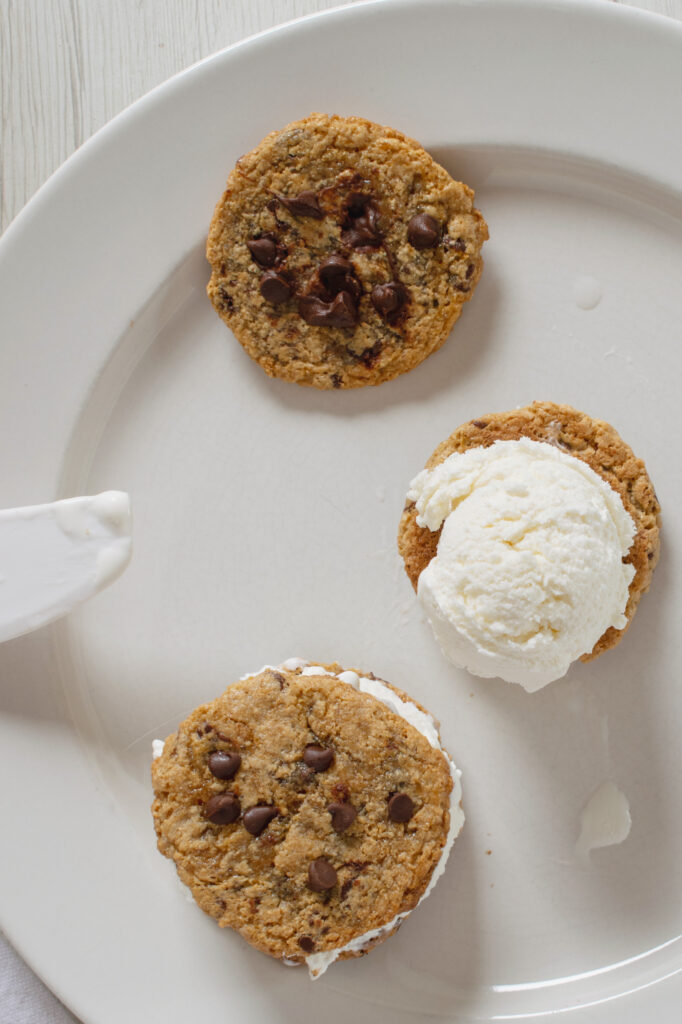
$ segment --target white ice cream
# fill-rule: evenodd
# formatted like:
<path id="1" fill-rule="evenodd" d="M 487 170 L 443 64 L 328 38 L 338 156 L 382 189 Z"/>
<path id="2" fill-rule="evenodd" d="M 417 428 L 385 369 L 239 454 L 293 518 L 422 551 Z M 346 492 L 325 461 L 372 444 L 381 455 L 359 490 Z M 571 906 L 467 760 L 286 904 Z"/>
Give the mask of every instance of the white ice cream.
<path id="1" fill-rule="evenodd" d="M 629 835 L 632 822 L 629 805 L 626 795 L 610 780 L 606 780 L 594 792 L 583 809 L 581 816 L 581 832 L 575 848 L 578 859 L 584 862 L 588 861 L 591 850 L 622 843 Z"/>
<path id="2" fill-rule="evenodd" d="M 443 526 L 436 556 L 419 576 L 418 595 L 444 654 L 456 665 L 482 677 L 499 677 L 533 691 L 564 675 L 573 661 L 589 651 L 608 627 L 624 628 L 629 586 L 635 569 L 622 561 L 632 545 L 636 527 L 617 493 L 583 461 L 549 444 L 524 438 L 453 454 L 435 468 L 422 471 L 411 483 L 407 496 L 416 503 L 418 524 L 433 531 Z"/>

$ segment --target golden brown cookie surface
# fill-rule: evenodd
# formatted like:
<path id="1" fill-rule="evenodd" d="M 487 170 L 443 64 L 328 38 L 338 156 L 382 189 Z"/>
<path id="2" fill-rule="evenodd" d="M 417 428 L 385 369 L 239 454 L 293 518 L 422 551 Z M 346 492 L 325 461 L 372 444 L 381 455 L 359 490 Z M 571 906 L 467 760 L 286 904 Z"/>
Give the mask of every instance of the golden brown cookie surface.
<path id="1" fill-rule="evenodd" d="M 478 282 L 482 268 L 481 247 L 487 236 L 486 222 L 473 206 L 473 191 L 450 177 L 419 144 L 392 129 L 358 118 L 314 114 L 266 137 L 255 149 L 238 161 L 214 214 L 206 251 L 213 272 L 207 291 L 215 308 L 251 357 L 270 375 L 317 388 L 350 388 L 387 381 L 413 368 L 442 345 Z"/>
<path id="2" fill-rule="evenodd" d="M 659 532 L 660 506 L 644 464 L 608 423 L 595 419 L 569 406 L 545 402 L 536 402 L 524 408 L 482 416 L 462 425 L 437 447 L 425 465 L 428 469 L 442 462 L 451 454 L 478 447 L 487 447 L 499 440 L 517 440 L 522 437 L 553 444 L 563 451 L 582 459 L 619 494 L 626 510 L 634 519 L 636 534 L 626 561 L 635 567 L 635 575 L 630 585 L 628 602 L 625 611 L 629 626 L 642 594 L 648 590 L 659 555 Z M 404 510 L 399 527 L 398 546 L 404 562 L 406 572 L 416 590 L 419 575 L 436 554 L 440 532 L 417 526 L 415 504 L 409 503 Z M 582 656 L 583 661 L 590 660 L 617 644 L 627 628 L 620 630 L 610 627 L 601 637 L 591 652 Z"/>
<path id="3" fill-rule="evenodd" d="M 265 952 L 300 964 L 308 955 L 337 949 L 416 906 L 443 851 L 449 825 L 452 781 L 448 759 L 415 728 L 370 695 L 337 678 L 342 669 L 332 664 L 316 675 L 302 674 L 301 669 L 266 669 L 231 686 L 219 699 L 194 711 L 166 741 L 163 754 L 153 762 L 154 818 L 160 851 L 174 861 L 180 877 L 203 910 Z"/>

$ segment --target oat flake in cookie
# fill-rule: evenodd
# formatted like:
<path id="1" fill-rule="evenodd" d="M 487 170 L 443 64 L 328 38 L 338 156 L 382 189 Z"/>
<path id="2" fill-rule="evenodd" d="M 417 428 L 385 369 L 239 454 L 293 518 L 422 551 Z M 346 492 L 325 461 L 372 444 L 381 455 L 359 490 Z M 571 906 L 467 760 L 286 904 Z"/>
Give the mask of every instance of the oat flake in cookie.
<path id="1" fill-rule="evenodd" d="M 293 659 L 276 668 L 269 667 L 230 686 L 220 698 L 195 710 L 167 740 L 153 761 L 154 819 L 160 852 L 174 861 L 181 881 L 189 887 L 198 905 L 224 927 L 232 927 L 257 948 L 290 965 L 307 964 L 311 977 L 319 977 L 335 960 L 360 956 L 394 932 L 437 882 L 462 823 L 460 775 L 441 746 L 435 722 L 427 712 L 398 689 L 381 680 L 333 665 L 320 666 Z"/>
<path id="2" fill-rule="evenodd" d="M 442 345 L 476 286 L 482 270 L 481 248 L 488 235 L 486 223 L 473 205 L 473 191 L 455 180 L 417 143 L 397 131 L 357 117 L 344 118 L 316 113 L 267 136 L 254 151 L 239 159 L 214 214 L 206 251 L 213 271 L 207 291 L 215 308 L 248 353 L 269 375 L 323 389 L 376 385 L 411 370 Z"/>

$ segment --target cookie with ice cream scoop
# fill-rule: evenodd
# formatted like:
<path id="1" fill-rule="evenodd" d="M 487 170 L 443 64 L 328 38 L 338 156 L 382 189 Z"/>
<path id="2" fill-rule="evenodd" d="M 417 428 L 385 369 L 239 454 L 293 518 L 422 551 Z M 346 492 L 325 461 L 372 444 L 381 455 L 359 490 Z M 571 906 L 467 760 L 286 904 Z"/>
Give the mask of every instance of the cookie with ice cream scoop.
<path id="1" fill-rule="evenodd" d="M 629 627 L 641 597 L 649 588 L 659 554 L 660 505 L 645 466 L 610 424 L 565 405 L 539 401 L 521 409 L 481 416 L 458 427 L 431 455 L 424 470 L 411 482 L 399 528 L 398 545 L 407 572 L 447 658 L 481 677 L 500 677 L 534 691 L 565 674 L 574 659 L 590 660 L 617 644 Z"/>

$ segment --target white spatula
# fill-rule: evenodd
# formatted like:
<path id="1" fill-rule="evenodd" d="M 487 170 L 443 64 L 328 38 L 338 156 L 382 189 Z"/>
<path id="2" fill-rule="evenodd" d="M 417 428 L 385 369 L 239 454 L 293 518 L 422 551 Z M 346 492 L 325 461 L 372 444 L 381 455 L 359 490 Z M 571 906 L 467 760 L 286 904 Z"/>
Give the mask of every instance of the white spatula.
<path id="1" fill-rule="evenodd" d="M 132 551 L 130 499 L 125 492 L 109 491 L 93 496 L 79 497 L 46 504 L 0 511 L 0 642 L 24 634 L 66 614 L 75 606 L 98 592 L 118 577 L 128 564 Z"/>

